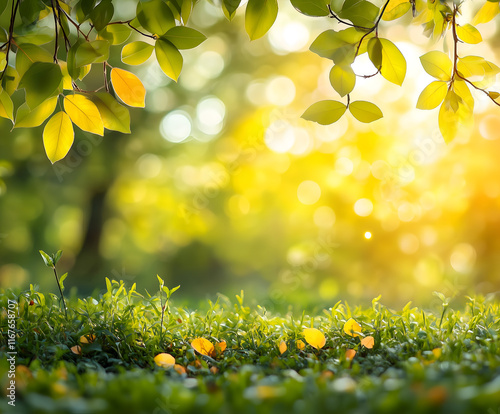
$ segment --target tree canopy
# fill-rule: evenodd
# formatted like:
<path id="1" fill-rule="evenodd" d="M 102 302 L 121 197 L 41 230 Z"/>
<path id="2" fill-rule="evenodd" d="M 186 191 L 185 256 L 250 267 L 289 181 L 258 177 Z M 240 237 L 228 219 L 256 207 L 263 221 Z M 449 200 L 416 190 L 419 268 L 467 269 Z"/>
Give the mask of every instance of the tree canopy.
<path id="1" fill-rule="evenodd" d="M 0 67 L 1 71 L 0 116 L 11 120 L 15 128 L 33 128 L 44 124 L 43 141 L 47 156 L 53 164 L 65 157 L 74 142 L 74 126 L 93 134 L 103 135 L 105 129 L 130 133 L 130 115 L 127 107 L 144 107 L 146 90 L 140 78 L 124 65 L 141 65 L 153 55 L 166 76 L 177 82 L 183 68 L 182 50 L 195 48 L 206 40 L 206 35 L 188 25 L 191 12 L 198 2 L 193 0 L 154 0 L 123 3 L 111 0 L 10 0 L 0 5 L 2 20 L 9 23 L 0 32 Z M 363 0 L 308 0 L 291 0 L 292 5 L 301 14 L 319 19 L 331 18 L 332 28 L 321 33 L 310 46 L 311 51 L 333 63 L 329 78 L 332 88 L 344 101 L 324 100 L 315 103 L 304 111 L 302 118 L 325 125 L 338 121 L 348 110 L 359 122 L 370 123 L 384 116 L 376 103 L 363 100 L 350 100 L 358 77 L 381 76 L 391 83 L 402 85 L 406 77 L 407 61 L 398 47 L 384 32 L 387 22 L 402 18 L 407 22 L 422 25 L 424 34 L 432 40 L 432 49 L 420 57 L 422 69 L 435 79 L 423 89 L 416 103 L 417 109 L 430 110 L 439 107 L 439 128 L 446 143 L 452 141 L 462 128 L 468 128 L 473 122 L 474 99 L 471 89 L 485 94 L 494 105 L 500 106 L 500 92 L 490 89 L 495 82 L 500 67 L 480 56 L 461 54 L 462 44 L 477 44 L 483 41 L 481 33 L 475 26 L 491 21 L 500 12 L 499 1 L 483 1 L 470 21 L 461 14 L 465 1 L 387 0 L 383 2 Z M 238 0 L 224 0 L 219 4 L 227 20 L 232 20 L 238 7 L 245 7 L 245 29 L 251 41 L 264 36 L 274 23 L 279 12 L 277 0 L 249 0 L 245 6 Z M 354 61 L 366 53 L 375 69 L 373 74 L 357 74 L 353 67 Z M 101 70 L 102 83 L 85 82 L 90 70 Z M 115 49 L 113 45 L 121 48 L 121 64 L 111 63 Z M 13 97 L 22 88 L 25 95 Z"/>

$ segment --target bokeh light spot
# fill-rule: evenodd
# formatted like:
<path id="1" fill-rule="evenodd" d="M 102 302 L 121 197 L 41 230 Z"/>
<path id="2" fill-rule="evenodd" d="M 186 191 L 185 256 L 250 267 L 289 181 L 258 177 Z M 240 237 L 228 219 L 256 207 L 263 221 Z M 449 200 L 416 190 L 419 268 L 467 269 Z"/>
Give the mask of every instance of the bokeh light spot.
<path id="1" fill-rule="evenodd" d="M 326 206 L 321 206 L 316 209 L 313 217 L 315 225 L 321 228 L 329 228 L 333 226 L 335 222 L 336 218 L 334 211 L 330 207 Z"/>
<path id="2" fill-rule="evenodd" d="M 463 243 L 456 245 L 450 257 L 450 264 L 454 270 L 460 273 L 469 273 L 472 269 L 475 263 L 477 254 L 473 246 L 467 243 Z"/>
<path id="3" fill-rule="evenodd" d="M 366 198 L 362 198 L 362 199 L 357 200 L 354 205 L 354 210 L 357 215 L 362 217 L 366 217 L 370 215 L 372 213 L 373 209 L 373 204 L 370 200 Z"/>
<path id="4" fill-rule="evenodd" d="M 183 111 L 179 110 L 171 112 L 165 116 L 162 120 L 160 124 L 160 132 L 163 137 L 167 140 L 174 143 L 179 143 L 185 140 L 190 136 L 192 127 L 191 120 L 188 114 Z"/>
<path id="5" fill-rule="evenodd" d="M 309 205 L 315 204 L 320 198 L 321 194 L 321 189 L 319 185 L 314 181 L 306 180 L 301 183 L 298 187 L 297 192 L 297 196 L 299 200 L 302 204 Z"/>

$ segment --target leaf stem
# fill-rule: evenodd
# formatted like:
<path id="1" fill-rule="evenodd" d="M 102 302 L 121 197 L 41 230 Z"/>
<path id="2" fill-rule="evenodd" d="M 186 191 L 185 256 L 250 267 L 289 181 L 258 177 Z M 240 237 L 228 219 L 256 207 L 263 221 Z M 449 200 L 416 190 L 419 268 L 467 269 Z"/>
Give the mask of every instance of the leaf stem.
<path id="1" fill-rule="evenodd" d="M 61 297 L 63 304 L 66 318 L 66 320 L 68 316 L 67 313 L 67 308 L 65 300 L 62 289 L 60 283 L 57 273 L 56 267 L 54 265 L 53 269 L 54 273 L 57 283 L 61 296 Z"/>

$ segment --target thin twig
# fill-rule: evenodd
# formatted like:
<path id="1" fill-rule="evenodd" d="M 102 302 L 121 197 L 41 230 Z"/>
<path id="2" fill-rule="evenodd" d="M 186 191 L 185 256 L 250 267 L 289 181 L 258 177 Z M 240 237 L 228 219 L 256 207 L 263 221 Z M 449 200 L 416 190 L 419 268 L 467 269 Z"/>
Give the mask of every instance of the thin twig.
<path id="1" fill-rule="evenodd" d="M 54 0 L 51 0 L 55 29 L 55 41 L 54 54 L 53 58 L 55 63 L 59 63 L 57 57 L 59 45 L 58 40 L 59 36 L 58 27 L 58 20 L 56 10 L 56 8 L 54 4 Z"/>
<path id="2" fill-rule="evenodd" d="M 129 26 L 132 29 L 142 35 L 156 40 L 157 38 L 156 36 L 147 34 L 141 31 L 135 27 L 131 24 L 132 20 L 127 20 L 129 21 L 117 21 L 109 23 L 108 25 L 119 24 L 125 24 Z"/>
<path id="3" fill-rule="evenodd" d="M 0 81 L 2 80 L 7 70 L 9 61 L 9 54 L 13 40 L 13 35 L 15 20 L 15 16 L 17 12 L 17 10 L 19 6 L 20 0 L 16 0 L 14 3 L 14 0 L 13 0 L 11 10 L 11 15 L 10 20 L 8 37 L 6 55 L 6 63 L 5 67 L 0 76 Z"/>

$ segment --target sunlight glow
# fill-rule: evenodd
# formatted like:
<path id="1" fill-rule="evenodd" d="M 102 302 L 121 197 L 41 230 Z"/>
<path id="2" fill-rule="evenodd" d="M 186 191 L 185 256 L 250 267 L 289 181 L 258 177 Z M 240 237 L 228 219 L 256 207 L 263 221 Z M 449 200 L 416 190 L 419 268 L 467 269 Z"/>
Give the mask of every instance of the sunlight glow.
<path id="1" fill-rule="evenodd" d="M 282 153 L 289 151 L 295 143 L 295 128 L 291 125 L 283 121 L 279 120 L 272 123 L 266 130 L 264 139 L 266 144 L 268 148 L 275 152 Z"/>
<path id="2" fill-rule="evenodd" d="M 368 231 L 366 232 L 365 232 L 364 236 L 367 240 L 372 238 L 372 233 Z"/>

